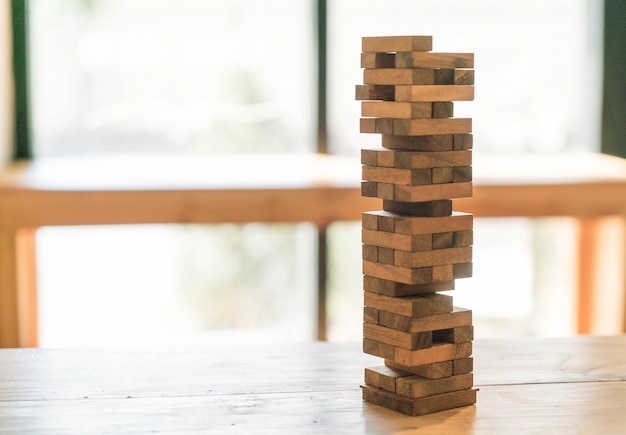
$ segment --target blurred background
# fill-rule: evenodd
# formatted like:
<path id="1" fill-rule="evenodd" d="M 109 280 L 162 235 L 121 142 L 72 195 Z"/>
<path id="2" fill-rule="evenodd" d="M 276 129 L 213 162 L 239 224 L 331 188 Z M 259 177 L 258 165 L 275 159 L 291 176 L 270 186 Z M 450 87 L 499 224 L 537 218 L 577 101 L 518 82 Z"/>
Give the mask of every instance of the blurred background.
<path id="1" fill-rule="evenodd" d="M 0 66 L 3 91 L 12 96 L 10 52 L 30 65 L 21 78 L 28 84 L 29 149 L 13 145 L 11 118 L 15 101 L 4 97 L 0 113 L 3 155 L 43 159 L 63 157 L 112 157 L 157 155 L 272 154 L 325 152 L 357 159 L 361 147 L 379 145 L 380 136 L 359 134 L 360 104 L 354 100 L 354 85 L 363 81 L 360 66 L 361 37 L 380 35 L 433 35 L 434 51 L 473 52 L 476 58 L 476 99 L 472 102 L 455 104 L 455 116 L 473 117 L 474 151 L 480 153 L 601 151 L 604 1 L 584 0 L 465 1 L 459 0 L 227 0 L 5 0 L 1 1 Z M 40 347 L 87 347 L 193 343 L 219 339 L 310 340 L 315 336 L 317 229 L 308 223 L 224 225 L 162 225 L 47 227 L 37 233 Z M 476 338 L 503 335 L 566 335 L 574 333 L 576 222 L 567 217 L 544 219 L 475 219 L 474 278 L 457 281 L 454 304 L 474 309 Z M 362 319 L 360 222 L 335 223 L 328 228 L 328 340 L 360 340 Z M 11 46 L 16 6 L 24 5 L 27 19 L 24 45 Z M 606 226 L 606 240 L 623 240 L 618 224 Z M 608 321 L 598 332 L 615 333 L 618 324 Z M 607 249 L 622 249 L 609 243 Z"/>

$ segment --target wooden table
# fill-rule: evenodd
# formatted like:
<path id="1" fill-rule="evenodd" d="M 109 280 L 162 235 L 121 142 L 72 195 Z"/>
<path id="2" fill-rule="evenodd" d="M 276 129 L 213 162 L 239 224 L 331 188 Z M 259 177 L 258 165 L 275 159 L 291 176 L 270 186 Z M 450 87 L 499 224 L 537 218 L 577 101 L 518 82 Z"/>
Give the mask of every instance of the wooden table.
<path id="1" fill-rule="evenodd" d="M 360 163 L 353 159 L 316 155 L 265 156 L 143 157 L 121 159 L 93 158 L 64 159 L 15 164 L 0 174 L 0 347 L 37 346 L 37 296 L 34 235 L 37 228 L 52 225 L 72 225 L 174 223 L 313 222 L 322 233 L 329 224 L 336 221 L 360 220 L 361 211 L 381 209 L 380 200 L 360 196 Z M 473 212 L 477 217 L 548 216 L 572 216 L 581 219 L 581 234 L 579 248 L 579 332 L 590 332 L 595 290 L 595 220 L 605 216 L 621 216 L 626 223 L 626 160 L 601 154 L 585 153 L 581 154 L 527 155 L 477 155 L 474 159 L 474 197 L 455 201 L 455 210 Z M 325 298 L 322 284 L 319 296 L 318 337 L 323 336 Z M 622 330 L 626 331 L 626 314 Z"/>
<path id="2" fill-rule="evenodd" d="M 475 341 L 475 385 L 480 388 L 477 405 L 418 417 L 409 417 L 362 401 L 360 393 L 364 367 L 381 364 L 381 359 L 362 354 L 359 345 L 322 342 L 264 346 L 260 345 L 160 350 L 76 350 L 0 349 L 0 433 L 40 434 L 159 433 L 255 433 L 280 434 L 311 433 L 348 434 L 535 434 L 623 434 L 626 428 L 626 336 L 601 337 L 576 336 L 567 338 L 542 339 L 538 338 Z"/>

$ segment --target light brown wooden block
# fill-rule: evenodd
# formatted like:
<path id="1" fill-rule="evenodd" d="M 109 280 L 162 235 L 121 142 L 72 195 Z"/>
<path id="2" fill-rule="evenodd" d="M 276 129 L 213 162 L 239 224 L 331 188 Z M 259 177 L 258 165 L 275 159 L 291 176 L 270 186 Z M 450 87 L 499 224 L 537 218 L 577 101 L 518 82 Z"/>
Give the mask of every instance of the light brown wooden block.
<path id="1" fill-rule="evenodd" d="M 383 210 L 385 211 L 420 217 L 441 217 L 450 216 L 452 213 L 452 201 L 447 199 L 439 200 L 417 202 L 405 202 L 389 200 L 383 200 Z M 380 228 L 383 232 L 388 230 Z"/>
<path id="2" fill-rule="evenodd" d="M 379 118 L 360 118 L 360 133 L 390 134 L 393 134 L 393 119 Z"/>
<path id="3" fill-rule="evenodd" d="M 468 133 L 472 131 L 472 118 L 429 118 L 427 119 L 394 119 L 392 129 L 394 135 L 404 135 L 411 136 Z M 378 132 L 385 134 L 389 134 L 377 125 Z"/>
<path id="4" fill-rule="evenodd" d="M 397 135 L 382 135 L 382 146 L 389 149 L 413 151 L 451 151 L 455 149 L 454 139 L 454 135 L 448 134 L 444 134 L 440 135 L 413 136 Z"/>
<path id="5" fill-rule="evenodd" d="M 432 235 L 428 233 L 424 234 L 418 234 L 410 235 L 379 231 L 366 229 L 362 229 L 362 242 L 365 244 L 408 251 L 413 251 L 428 250 L 432 249 Z"/>
<path id="6" fill-rule="evenodd" d="M 432 346 L 433 342 L 433 335 L 432 331 L 427 331 L 415 333 L 408 333 L 392 329 L 369 323 L 363 323 L 363 337 L 375 341 L 410 350 L 424 349 Z"/>
<path id="7" fill-rule="evenodd" d="M 461 358 L 453 361 L 453 374 L 456 375 L 460 374 L 469 373 L 473 371 L 473 360 L 472 356 L 467 358 Z"/>
<path id="8" fill-rule="evenodd" d="M 453 308 L 451 296 L 437 293 L 426 294 L 422 295 L 403 297 L 390 297 L 371 292 L 364 292 L 364 306 L 371 307 L 380 310 L 410 317 L 416 317 L 431 316 L 436 314 L 451 313 Z"/>
<path id="9" fill-rule="evenodd" d="M 411 103 L 411 102 L 376 101 L 363 101 L 361 104 L 361 115 L 365 117 L 390 118 L 408 119 L 417 118 L 429 118 L 433 117 L 433 104 L 426 102 Z"/>
<path id="10" fill-rule="evenodd" d="M 384 68 L 379 67 L 375 68 L 366 68 L 363 72 L 363 83 L 369 85 L 454 85 L 455 73 L 455 69 L 440 69 L 410 68 L 404 69 L 392 67 L 393 68 Z M 366 53 L 363 55 L 373 54 L 375 53 Z"/>
<path id="11" fill-rule="evenodd" d="M 463 101 L 472 101 L 474 98 L 474 85 L 397 85 L 395 88 L 395 101 L 408 101 L 419 102 L 423 101 L 436 102 Z"/>
<path id="12" fill-rule="evenodd" d="M 396 53 L 395 60 L 395 64 L 396 68 L 474 68 L 474 53 L 449 53 L 407 51 Z"/>
<path id="13" fill-rule="evenodd" d="M 411 334 L 415 333 L 439 330 L 447 327 L 452 328 L 462 326 L 471 326 L 471 311 L 457 307 L 454 307 L 452 311 L 429 315 L 419 316 L 408 316 L 399 314 L 384 310 L 378 310 L 377 324 L 383 327 Z M 438 342 L 445 342 L 442 340 L 434 340 Z"/>
<path id="14" fill-rule="evenodd" d="M 458 183 L 451 183 L 411 186 L 378 182 L 372 182 L 364 181 L 362 184 L 362 195 L 369 197 L 377 197 L 383 199 L 404 202 L 421 202 L 444 199 L 450 199 L 468 197 L 472 196 L 472 182 Z"/>
<path id="15" fill-rule="evenodd" d="M 365 275 L 363 278 L 363 290 L 392 297 L 398 297 L 409 296 L 440 291 L 453 290 L 455 282 L 454 281 L 420 284 L 411 285 L 400 283 L 395 281 L 382 279 Z"/>
<path id="16" fill-rule="evenodd" d="M 432 184 L 432 169 L 427 168 L 417 169 L 408 169 L 389 167 L 370 166 L 364 165 L 362 167 L 362 179 L 367 181 L 388 183 L 393 184 L 399 184 L 415 186 Z"/>
<path id="17" fill-rule="evenodd" d="M 476 403 L 476 397 L 477 389 L 462 390 L 421 398 L 410 398 L 383 390 L 372 386 L 361 386 L 363 400 L 370 403 L 377 405 L 411 416 L 419 416 L 442 411 L 471 405 Z"/>
<path id="18" fill-rule="evenodd" d="M 472 247 L 464 247 L 462 248 L 436 249 L 428 251 L 406 251 L 394 250 L 394 259 L 393 264 L 398 266 L 414 268 L 419 267 L 438 266 L 448 264 L 467 263 L 472 261 Z"/>
<path id="19" fill-rule="evenodd" d="M 363 228 L 377 231 L 390 232 L 407 235 L 428 234 L 447 232 L 458 232 L 459 246 L 468 246 L 472 243 L 466 245 L 461 242 L 466 241 L 472 236 L 466 232 L 471 232 L 473 227 L 473 215 L 469 213 L 454 211 L 451 215 L 440 217 L 416 216 L 409 216 L 383 210 L 376 211 L 368 211 L 362 213 L 362 220 Z"/>
<path id="20" fill-rule="evenodd" d="M 406 397 L 419 398 L 457 391 L 470 389 L 473 385 L 473 373 L 466 373 L 468 374 L 457 375 L 445 378 L 435 379 L 424 378 L 416 375 L 399 377 L 396 379 L 395 392 Z"/>
<path id="21" fill-rule="evenodd" d="M 453 376 L 454 372 L 453 360 L 451 360 L 416 366 L 405 366 L 397 363 L 392 360 L 385 359 L 385 365 L 396 370 L 420 376 L 429 379 L 438 379 Z"/>
<path id="22" fill-rule="evenodd" d="M 419 169 L 448 168 L 457 167 L 464 168 L 472 164 L 472 151 L 468 150 L 454 151 L 439 151 L 427 152 L 405 151 L 380 148 L 361 149 L 361 163 L 365 165 L 387 167 L 401 169 Z"/>
<path id="23" fill-rule="evenodd" d="M 361 68 L 395 68 L 395 53 L 375 52 L 371 52 L 367 53 L 361 53 Z"/>
<path id="24" fill-rule="evenodd" d="M 364 375 L 364 379 L 367 385 L 373 386 L 391 392 L 395 392 L 396 386 L 396 379 L 401 377 L 410 376 L 412 375 L 406 372 L 382 365 L 380 366 L 365 368 Z"/>
<path id="25" fill-rule="evenodd" d="M 376 309 L 371 307 L 364 307 L 363 310 L 363 318 L 364 322 L 375 324 L 378 324 L 379 314 L 379 310 Z"/>
<path id="26" fill-rule="evenodd" d="M 473 340 L 473 325 L 464 325 L 466 326 L 453 327 L 455 328 L 442 329 L 433 331 L 433 337 L 435 340 L 440 342 L 457 343 L 465 342 Z"/>
<path id="27" fill-rule="evenodd" d="M 469 357 L 472 353 L 472 342 L 454 343 L 434 343 L 433 346 L 427 349 L 412 350 L 408 350 L 398 347 L 394 347 L 394 358 L 387 358 L 407 366 L 415 366 L 456 359 Z"/>
<path id="28" fill-rule="evenodd" d="M 395 352 L 395 347 L 390 345 L 365 338 L 364 337 L 362 341 L 363 345 L 363 352 L 371 355 L 380 357 L 385 358 L 393 359 Z"/>
<path id="29" fill-rule="evenodd" d="M 454 78 L 453 82 L 457 85 L 473 85 L 474 83 L 475 74 L 473 69 L 454 69 Z"/>
<path id="30" fill-rule="evenodd" d="M 471 150 L 473 146 L 473 135 L 470 133 L 464 133 L 460 134 L 449 134 L 433 135 L 417 136 L 395 135 L 382 135 L 382 147 L 388 149 L 410 151 L 441 151 L 464 150 Z"/>
<path id="31" fill-rule="evenodd" d="M 409 284 L 422 284 L 449 281 L 455 279 L 452 265 L 435 266 L 420 268 L 406 268 L 393 265 L 367 261 L 363 261 L 363 274 L 374 277 L 383 279 L 396 281 L 400 283 Z"/>
<path id="32" fill-rule="evenodd" d="M 382 36 L 362 37 L 362 52 L 387 52 L 410 51 L 432 51 L 432 36 L 410 36 Z"/>
<path id="33" fill-rule="evenodd" d="M 392 85 L 356 85 L 355 92 L 355 100 L 370 100 L 395 101 L 395 87 Z"/>

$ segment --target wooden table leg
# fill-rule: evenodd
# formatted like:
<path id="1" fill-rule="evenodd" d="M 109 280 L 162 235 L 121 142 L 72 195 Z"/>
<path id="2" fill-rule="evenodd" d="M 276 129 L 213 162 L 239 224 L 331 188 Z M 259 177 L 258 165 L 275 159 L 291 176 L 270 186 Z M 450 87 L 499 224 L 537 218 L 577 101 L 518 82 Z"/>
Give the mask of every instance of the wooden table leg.
<path id="1" fill-rule="evenodd" d="M 35 248 L 35 229 L 20 229 L 0 228 L 0 347 L 37 347 L 37 310 L 36 287 Z"/>
<path id="2" fill-rule="evenodd" d="M 580 334 L 587 334 L 593 332 L 593 315 L 595 295 L 595 287 L 597 263 L 598 242 L 600 219 L 596 218 L 580 218 L 579 222 L 578 245 L 578 262 L 577 267 L 578 271 L 576 331 Z"/>

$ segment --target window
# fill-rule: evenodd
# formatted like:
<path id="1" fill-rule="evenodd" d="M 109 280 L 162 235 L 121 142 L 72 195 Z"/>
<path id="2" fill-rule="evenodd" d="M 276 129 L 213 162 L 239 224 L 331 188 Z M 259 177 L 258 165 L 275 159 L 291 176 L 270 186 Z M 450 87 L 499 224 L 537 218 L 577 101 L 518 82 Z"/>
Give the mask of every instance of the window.
<path id="1" fill-rule="evenodd" d="M 601 42 L 601 3 L 588 0 L 473 1 L 449 0 L 335 0 L 331 1 L 247 0 L 27 0 L 30 7 L 32 147 L 35 158 L 88 155 L 252 153 L 315 153 L 319 96 L 316 92 L 316 41 L 326 23 L 328 103 L 328 145 L 330 153 L 357 157 L 359 148 L 380 143 L 377 135 L 358 134 L 359 104 L 354 101 L 354 85 L 362 81 L 359 57 L 361 36 L 381 34 L 431 34 L 436 51 L 470 51 L 476 53 L 476 101 L 455 105 L 456 115 L 474 118 L 475 152 L 557 152 L 599 149 Z M 132 240 L 157 254 L 152 241 L 161 240 L 161 253 L 170 252 L 141 267 L 162 272 L 160 285 L 171 279 L 162 307 L 171 307 L 167 318 L 198 307 L 198 298 L 184 309 L 169 300 L 169 291 L 185 282 L 203 289 L 202 302 L 216 289 L 239 286 L 206 276 L 210 259 L 217 255 L 207 247 L 218 245 L 233 255 L 233 264 L 260 265 L 269 258 L 291 260 L 268 267 L 278 275 L 262 284 L 248 280 L 242 295 L 254 285 L 269 287 L 278 282 L 285 293 L 298 286 L 300 307 L 311 303 L 315 231 L 306 225 L 263 229 L 257 224 L 239 227 L 228 225 L 212 227 L 103 228 L 101 233 L 88 233 L 94 229 L 45 229 L 41 234 L 42 298 L 53 300 L 60 287 L 73 287 L 84 294 L 84 277 L 71 263 L 85 258 L 77 253 L 107 244 L 116 236 L 121 244 Z M 538 239 L 544 252 L 559 252 L 561 273 L 566 274 L 571 262 L 566 251 L 545 249 L 548 240 L 543 233 L 561 232 L 567 240 L 570 222 L 522 220 L 478 221 L 476 231 L 485 248 L 475 247 L 475 279 L 459 282 L 455 300 L 473 307 L 478 316 L 494 317 L 503 298 L 480 290 L 512 274 L 524 276 L 507 293 L 519 296 L 504 315 L 520 321 L 511 329 L 524 333 L 536 331 L 531 312 L 539 279 L 554 279 L 537 269 Z M 354 339 L 360 337 L 360 306 L 350 303 L 360 299 L 360 222 L 336 224 L 329 229 L 330 265 L 329 289 L 330 339 Z M 500 277 L 493 275 L 493 266 L 503 236 L 520 251 L 516 262 L 502 265 Z M 114 259 L 106 255 L 91 260 L 112 276 L 134 277 L 141 266 L 108 270 Z M 108 282 L 109 286 L 127 286 L 114 306 L 122 305 L 140 283 L 131 279 Z M 243 237 L 277 247 L 275 252 L 260 259 Z M 316 25 L 315 5 L 327 5 L 327 18 Z M 50 322 L 64 314 L 42 311 Z M 136 251 L 130 258 L 147 258 L 149 253 Z M 130 317 L 129 324 L 141 325 L 142 319 Z M 145 296 L 135 302 L 147 309 Z M 311 338 L 303 325 L 301 337 Z M 180 269 L 165 271 L 166 263 Z M 487 275 L 492 282 L 479 281 Z"/>

